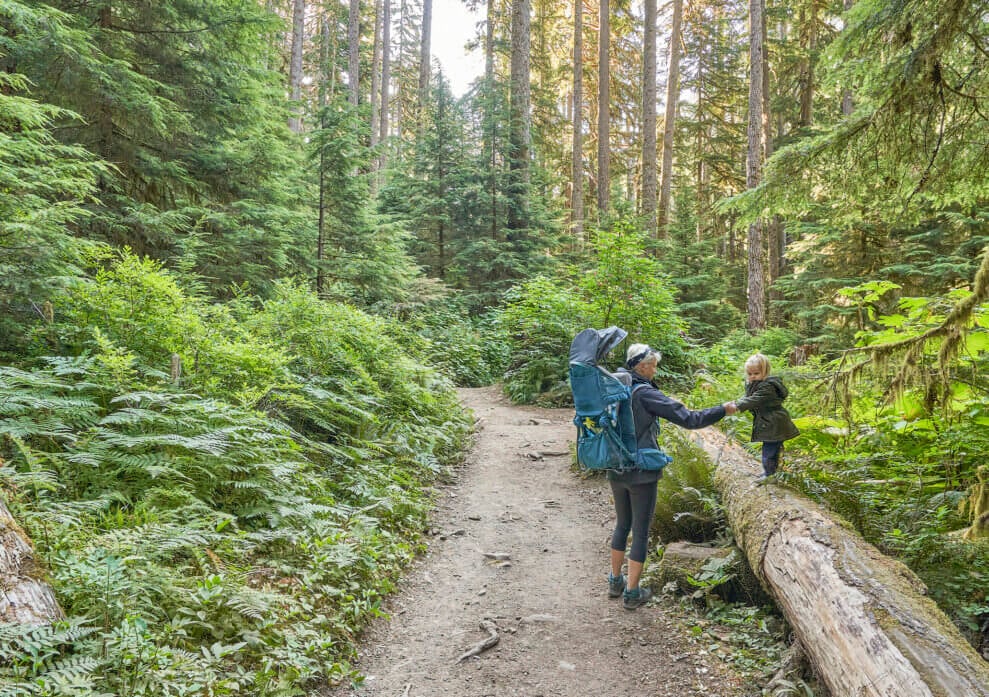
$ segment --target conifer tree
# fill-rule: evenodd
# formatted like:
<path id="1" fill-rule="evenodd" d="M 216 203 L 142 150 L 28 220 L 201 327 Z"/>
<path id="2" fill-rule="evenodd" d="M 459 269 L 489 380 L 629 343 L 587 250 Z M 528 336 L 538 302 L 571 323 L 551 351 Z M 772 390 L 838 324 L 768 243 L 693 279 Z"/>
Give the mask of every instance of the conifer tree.
<path id="1" fill-rule="evenodd" d="M 52 299 L 64 281 L 81 272 L 88 244 L 74 233 L 86 216 L 85 204 L 95 192 L 97 177 L 109 175 L 109 168 L 81 147 L 59 143 L 52 132 L 53 126 L 82 122 L 77 115 L 33 100 L 28 79 L 15 71 L 18 63 L 27 68 L 25 61 L 8 60 L 0 77 L 0 123 L 5 124 L 0 137 L 0 356 L 7 358 L 24 348 L 30 324 L 53 322 Z M 44 6 L 35 8 L 12 0 L 4 6 L 0 19 L 9 36 L 25 42 L 40 42 L 45 35 L 55 38 L 67 50 L 89 51 L 86 41 L 76 44 L 80 37 L 64 24 L 64 17 Z"/>
<path id="2" fill-rule="evenodd" d="M 584 212 L 584 197 L 583 132 L 584 109 L 583 74 L 583 0 L 574 0 L 573 12 L 574 16 L 573 46 L 572 50 L 573 60 L 572 123 L 572 169 L 571 218 L 572 232 L 578 245 L 583 242 Z"/>

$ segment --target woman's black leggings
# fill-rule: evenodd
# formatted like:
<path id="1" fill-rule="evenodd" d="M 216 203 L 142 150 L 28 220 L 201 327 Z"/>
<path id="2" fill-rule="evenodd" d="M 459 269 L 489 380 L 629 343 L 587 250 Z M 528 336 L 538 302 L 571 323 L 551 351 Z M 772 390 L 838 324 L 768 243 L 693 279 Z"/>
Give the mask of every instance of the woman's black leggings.
<path id="1" fill-rule="evenodd" d="M 644 562 L 647 552 L 648 537 L 657 498 L 657 482 L 634 485 L 628 485 L 618 481 L 611 481 L 617 519 L 611 542 L 611 549 L 625 551 L 629 533 L 632 532 L 632 544 L 628 557 L 633 561 Z"/>

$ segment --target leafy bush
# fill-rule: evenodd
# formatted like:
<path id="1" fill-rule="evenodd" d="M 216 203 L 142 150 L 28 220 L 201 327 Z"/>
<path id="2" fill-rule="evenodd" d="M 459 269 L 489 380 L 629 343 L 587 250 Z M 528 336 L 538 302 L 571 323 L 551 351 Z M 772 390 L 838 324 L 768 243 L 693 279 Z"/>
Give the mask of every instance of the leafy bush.
<path id="1" fill-rule="evenodd" d="M 458 306 L 447 301 L 441 306 L 426 308 L 395 324 L 394 336 L 406 347 L 411 347 L 416 356 L 450 378 L 457 386 L 474 387 L 489 385 L 500 380 L 508 363 L 509 347 L 497 312 L 474 317 Z"/>
<path id="2" fill-rule="evenodd" d="M 178 354 L 182 365 L 182 385 L 204 394 L 222 396 L 252 407 L 271 389 L 292 380 L 288 371 L 289 356 L 276 340 L 263 340 L 252 334 L 233 317 L 228 306 L 210 303 L 203 299 L 186 293 L 172 274 L 165 271 L 159 262 L 139 258 L 126 251 L 105 260 L 92 279 L 78 281 L 57 305 L 63 348 L 71 353 L 97 350 L 106 353 L 110 347 L 125 347 L 141 370 L 150 375 L 169 375 L 172 354 Z"/>
<path id="3" fill-rule="evenodd" d="M 572 290 L 563 288 L 548 278 L 537 278 L 510 292 L 503 319 L 512 348 L 511 361 L 505 373 L 505 391 L 513 401 L 526 403 L 535 401 L 538 396 L 559 385 L 567 379 L 567 357 L 570 343 L 577 332 L 591 324 L 581 313 L 583 309 L 579 300 Z"/>
<path id="4" fill-rule="evenodd" d="M 676 313 L 672 287 L 656 261 L 643 253 L 644 237 L 623 220 L 618 220 L 613 231 L 598 232 L 594 241 L 596 265 L 587 269 L 571 269 L 567 275 L 555 278 L 538 277 L 509 292 L 503 322 L 511 347 L 511 360 L 505 375 L 505 390 L 515 402 L 565 403 L 571 398 L 566 384 L 569 346 L 576 333 L 588 327 L 601 328 L 616 324 L 629 332 L 628 343 L 647 343 L 663 352 L 659 375 L 668 378 L 681 376 L 688 367 L 682 321 Z M 618 347 L 610 358 L 616 365 L 624 359 L 624 347 Z"/>

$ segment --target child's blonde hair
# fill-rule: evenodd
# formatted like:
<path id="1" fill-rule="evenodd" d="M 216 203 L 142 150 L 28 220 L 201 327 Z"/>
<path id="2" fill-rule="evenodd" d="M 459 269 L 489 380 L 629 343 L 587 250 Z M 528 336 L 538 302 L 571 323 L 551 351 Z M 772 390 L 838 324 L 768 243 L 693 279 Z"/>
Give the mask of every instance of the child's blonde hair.
<path id="1" fill-rule="evenodd" d="M 745 362 L 744 367 L 746 370 L 750 367 L 758 367 L 761 373 L 767 378 L 771 372 L 771 365 L 767 356 L 761 353 L 755 353 L 748 358 Z"/>

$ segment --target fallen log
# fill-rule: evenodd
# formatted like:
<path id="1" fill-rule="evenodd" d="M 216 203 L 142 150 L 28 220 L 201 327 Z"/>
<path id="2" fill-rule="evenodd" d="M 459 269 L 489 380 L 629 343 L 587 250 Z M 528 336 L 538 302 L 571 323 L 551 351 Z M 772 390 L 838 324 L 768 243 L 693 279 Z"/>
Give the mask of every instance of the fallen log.
<path id="1" fill-rule="evenodd" d="M 32 546 L 26 534 L 14 519 L 4 501 L 0 498 L 0 623 L 16 623 L 36 625 L 48 624 L 65 617 L 50 586 L 43 579 L 42 570 L 36 562 Z"/>
<path id="2" fill-rule="evenodd" d="M 989 667 L 946 616 L 926 594 L 926 586 L 903 564 L 885 556 L 855 533 L 848 524 L 797 493 L 771 482 L 759 487 L 755 481 L 762 468 L 746 451 L 713 428 L 691 433 L 691 437 L 716 463 L 715 481 L 738 545 L 745 553 L 755 574 L 785 615 L 820 678 L 835 697 L 989 697 Z"/>

